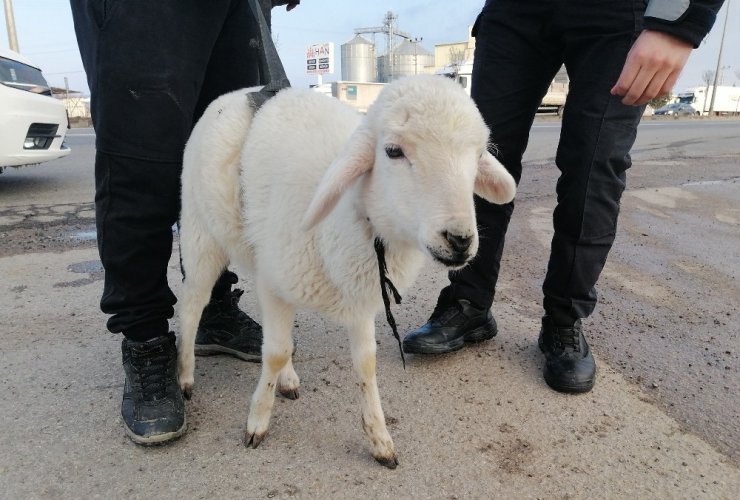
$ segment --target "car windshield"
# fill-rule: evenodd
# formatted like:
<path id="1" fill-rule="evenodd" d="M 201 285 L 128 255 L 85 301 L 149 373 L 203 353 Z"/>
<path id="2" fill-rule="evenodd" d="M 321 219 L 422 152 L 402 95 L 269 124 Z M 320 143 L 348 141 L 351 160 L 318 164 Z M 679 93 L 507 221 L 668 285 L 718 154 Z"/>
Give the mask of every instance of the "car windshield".
<path id="1" fill-rule="evenodd" d="M 36 93 L 51 96 L 51 90 L 40 70 L 31 66 L 12 60 L 0 57 L 0 83 L 7 86 Z"/>

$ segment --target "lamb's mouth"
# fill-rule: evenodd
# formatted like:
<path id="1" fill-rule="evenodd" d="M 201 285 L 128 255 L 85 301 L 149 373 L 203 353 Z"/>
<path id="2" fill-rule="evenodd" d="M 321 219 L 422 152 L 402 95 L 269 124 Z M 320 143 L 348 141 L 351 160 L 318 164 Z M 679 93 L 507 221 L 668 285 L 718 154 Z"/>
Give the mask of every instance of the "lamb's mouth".
<path id="1" fill-rule="evenodd" d="M 449 268 L 456 269 L 462 268 L 467 264 L 469 260 L 469 256 L 466 254 L 453 254 L 452 256 L 446 255 L 441 255 L 431 249 L 428 249 L 434 260 L 440 263 Z"/>

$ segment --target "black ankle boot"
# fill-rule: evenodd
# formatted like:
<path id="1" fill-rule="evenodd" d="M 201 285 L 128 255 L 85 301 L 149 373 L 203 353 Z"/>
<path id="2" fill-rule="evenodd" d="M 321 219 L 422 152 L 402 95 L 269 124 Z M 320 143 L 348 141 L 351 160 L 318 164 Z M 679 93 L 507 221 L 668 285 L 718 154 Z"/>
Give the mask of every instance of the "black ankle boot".
<path id="1" fill-rule="evenodd" d="M 176 366 L 177 352 L 174 333 L 170 333 L 144 342 L 137 342 L 127 339 L 122 340 L 122 353 L 125 381 L 121 412 L 127 434 L 136 444 L 147 445 L 161 444 L 179 437 L 186 431 L 186 425 L 183 396 L 177 382 Z"/>
<path id="2" fill-rule="evenodd" d="M 590 349 L 582 332 L 581 320 L 577 320 L 572 326 L 556 326 L 549 317 L 545 316 L 542 320 L 542 327 L 539 338 L 539 346 L 545 355 L 546 361 L 543 374 L 546 382 L 553 389 L 560 392 L 573 393 L 581 393 L 590 391 L 595 384 L 596 365 Z"/>
<path id="3" fill-rule="evenodd" d="M 246 361 L 260 362 L 261 358 L 262 334 L 262 327 L 237 306 L 243 290 L 238 289 L 226 291 L 220 298 L 213 298 L 205 308 L 202 315 L 195 340 L 195 355 L 229 354 Z"/>
<path id="4" fill-rule="evenodd" d="M 406 335 L 403 342 L 403 350 L 408 353 L 437 354 L 450 352 L 460 349 L 467 342 L 479 342 L 493 338 L 497 333 L 497 326 L 489 308 L 479 309 L 472 305 L 468 300 L 460 299 L 450 303 L 438 304 L 428 321 L 419 328 Z"/>

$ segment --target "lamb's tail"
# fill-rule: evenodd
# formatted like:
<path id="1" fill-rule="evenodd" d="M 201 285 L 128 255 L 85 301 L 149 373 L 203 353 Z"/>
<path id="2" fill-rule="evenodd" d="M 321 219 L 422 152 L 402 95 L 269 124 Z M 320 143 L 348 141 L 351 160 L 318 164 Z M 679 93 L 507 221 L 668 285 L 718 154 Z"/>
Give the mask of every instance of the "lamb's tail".
<path id="1" fill-rule="evenodd" d="M 241 234 L 241 190 L 240 175 L 241 153 L 256 111 L 248 93 L 259 88 L 249 88 L 240 90 L 223 95 L 210 104 L 194 128 L 185 149 L 183 161 L 182 188 L 182 225 L 186 225 L 190 217 L 201 219 L 207 215 L 206 225 L 218 241 L 228 244 L 231 240 Z"/>

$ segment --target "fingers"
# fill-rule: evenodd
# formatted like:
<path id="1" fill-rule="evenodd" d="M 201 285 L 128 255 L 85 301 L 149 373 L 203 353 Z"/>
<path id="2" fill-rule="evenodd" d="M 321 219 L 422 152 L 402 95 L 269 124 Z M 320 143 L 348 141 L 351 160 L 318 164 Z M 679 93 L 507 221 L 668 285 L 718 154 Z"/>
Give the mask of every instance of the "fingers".
<path id="1" fill-rule="evenodd" d="M 660 71 L 654 75 L 652 79 L 647 86 L 640 97 L 636 100 L 634 104 L 639 106 L 645 104 L 653 98 L 670 93 L 672 89 L 672 84 L 668 85 L 667 84 L 669 77 L 672 73 L 665 71 Z"/>
<path id="2" fill-rule="evenodd" d="M 670 92 L 686 62 L 691 52 L 692 47 L 689 43 L 667 34 L 659 32 L 644 31 L 639 37 L 628 54 L 624 67 L 617 82 L 611 90 L 611 94 L 623 97 L 622 102 L 627 105 L 641 105 L 647 103 L 650 99 Z"/>
<path id="3" fill-rule="evenodd" d="M 626 104 L 639 106 L 645 104 L 652 99 L 658 96 L 668 94 L 672 91 L 672 86 L 675 82 L 676 78 L 673 78 L 673 83 L 667 84 L 669 80 L 670 73 L 666 71 L 662 71 L 653 75 L 652 78 L 642 90 L 642 93 L 638 95 L 639 88 L 634 88 L 634 95 L 632 94 L 633 90 L 632 88 L 625 97 L 622 102 Z M 633 96 L 637 94 L 637 98 Z"/>
<path id="4" fill-rule="evenodd" d="M 617 82 L 611 90 L 610 92 L 612 95 L 625 96 L 629 91 L 633 83 L 639 72 L 640 68 L 639 64 L 634 61 L 632 57 L 632 52 L 630 52 Z"/>

